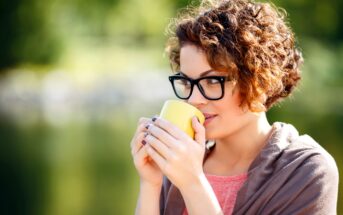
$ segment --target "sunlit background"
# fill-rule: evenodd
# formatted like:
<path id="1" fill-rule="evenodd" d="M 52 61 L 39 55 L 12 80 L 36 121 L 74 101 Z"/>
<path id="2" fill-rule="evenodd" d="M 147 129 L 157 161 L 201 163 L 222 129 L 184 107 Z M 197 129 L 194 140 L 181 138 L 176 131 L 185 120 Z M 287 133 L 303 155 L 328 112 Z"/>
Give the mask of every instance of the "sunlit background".
<path id="1" fill-rule="evenodd" d="M 163 101 L 174 96 L 166 76 L 170 73 L 168 59 L 163 55 L 166 38 L 165 28 L 178 9 L 188 4 L 186 0 L 0 0 L 0 119 L 1 167 L 0 214 L 67 215 L 102 214 L 133 214 L 138 193 L 139 181 L 132 163 L 129 144 L 139 116 L 150 117 L 158 113 Z M 343 167 L 343 76 L 343 1 L 331 0 L 289 0 L 273 2 L 287 9 L 289 21 L 296 34 L 305 59 L 302 83 L 294 95 L 268 113 L 270 121 L 282 121 L 294 124 L 300 132 L 309 134 L 334 156 L 339 168 Z M 338 214 L 343 214 L 342 182 L 340 188 Z"/>

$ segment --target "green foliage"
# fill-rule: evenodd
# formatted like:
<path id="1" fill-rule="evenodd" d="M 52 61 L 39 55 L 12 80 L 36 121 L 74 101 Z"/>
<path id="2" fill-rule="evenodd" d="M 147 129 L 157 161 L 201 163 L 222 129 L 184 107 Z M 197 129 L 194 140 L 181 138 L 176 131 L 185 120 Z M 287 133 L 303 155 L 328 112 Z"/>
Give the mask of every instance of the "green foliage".
<path id="1" fill-rule="evenodd" d="M 1 28 L 0 39 L 1 48 L 0 55 L 0 71 L 5 68 L 14 66 L 18 64 L 25 63 L 45 64 L 53 62 L 58 56 L 61 50 L 61 42 L 51 26 L 49 26 L 49 6 L 47 1 L 27 0 L 23 1 L 17 0 L 5 0 L 0 2 L 0 24 Z"/>
<path id="2" fill-rule="evenodd" d="M 90 37 L 99 39 L 103 43 L 110 43 L 113 38 L 119 38 L 130 43 L 158 43 L 162 45 L 164 41 L 163 33 L 170 19 L 175 15 L 177 10 L 190 4 L 197 5 L 199 1 L 183 0 L 176 0 L 172 1 L 132 0 L 125 1 L 119 0 L 69 0 L 49 0 L 45 1 L 33 0 L 5 0 L 0 2 L 0 23 L 2 27 L 0 37 L 2 48 L 0 55 L 0 70 L 9 67 L 22 64 L 48 64 L 56 62 L 65 50 L 64 48 L 72 41 Z M 331 0 L 327 1 L 293 0 L 289 1 L 273 1 L 276 5 L 284 7 L 289 14 L 288 18 L 297 35 L 300 40 L 300 44 L 308 38 L 314 38 L 332 44 L 342 41 L 343 37 L 343 15 L 339 10 L 343 5 L 342 1 Z"/>
<path id="3" fill-rule="evenodd" d="M 343 18 L 343 14 L 339 11 L 343 6 L 343 1 L 330 0 L 326 1 L 316 0 L 312 1 L 308 0 L 295 0 L 281 1 L 275 0 L 277 1 L 263 1 L 266 2 L 271 2 L 278 6 L 286 9 L 288 15 L 288 19 L 296 34 L 300 38 L 306 37 L 310 37 L 315 38 L 328 43 L 334 44 L 338 42 L 343 40 L 343 24 L 342 22 Z"/>
<path id="4" fill-rule="evenodd" d="M 92 214 L 132 214 L 136 200 L 136 191 L 138 187 L 137 175 L 131 161 L 129 143 L 133 130 L 132 124 L 122 124 L 126 119 L 119 117 L 112 118 L 118 123 L 101 122 L 83 123 L 72 122 L 62 127 L 56 127 L 43 123 L 38 123 L 29 127 L 19 127 L 14 124 L 9 124 L 0 123 L 0 136 L 2 143 L 0 162 L 3 169 L 1 177 L 2 191 L 0 195 L 2 200 L 0 210 L 1 214 L 32 214 L 36 215 L 43 214 L 73 214 L 77 215 Z"/>

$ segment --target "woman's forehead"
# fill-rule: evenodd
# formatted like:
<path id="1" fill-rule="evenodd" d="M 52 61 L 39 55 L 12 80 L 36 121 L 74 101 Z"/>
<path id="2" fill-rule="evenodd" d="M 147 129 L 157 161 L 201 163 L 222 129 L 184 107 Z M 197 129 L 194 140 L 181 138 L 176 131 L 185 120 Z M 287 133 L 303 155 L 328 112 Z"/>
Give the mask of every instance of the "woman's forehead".
<path id="1" fill-rule="evenodd" d="M 193 45 L 186 45 L 181 48 L 180 53 L 180 72 L 189 77 L 194 78 L 204 76 L 203 73 L 208 71 L 211 70 L 211 71 L 204 75 L 224 75 L 228 73 L 231 69 L 229 68 L 224 68 L 220 69 L 216 68 L 213 68 L 208 61 L 207 57 L 204 51 L 200 49 L 200 48 Z M 231 65 L 234 66 L 233 60 L 232 62 L 227 63 L 226 67 Z"/>

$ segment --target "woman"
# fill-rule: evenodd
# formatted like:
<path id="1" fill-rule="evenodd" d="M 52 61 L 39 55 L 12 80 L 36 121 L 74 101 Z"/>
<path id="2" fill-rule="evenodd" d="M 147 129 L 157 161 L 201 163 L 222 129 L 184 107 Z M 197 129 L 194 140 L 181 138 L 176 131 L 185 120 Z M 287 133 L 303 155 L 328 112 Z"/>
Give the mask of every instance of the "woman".
<path id="1" fill-rule="evenodd" d="M 295 46 L 294 35 L 287 25 L 282 12 L 268 3 L 257 3 L 245 0 L 228 0 L 215 2 L 204 2 L 196 9 L 189 11 L 175 21 L 171 28 L 173 33 L 168 42 L 167 49 L 172 67 L 175 74 L 169 77 L 176 96 L 201 110 L 206 118 L 204 125 L 200 124 L 194 116 L 192 123 L 195 133 L 194 141 L 175 126 L 160 118 L 141 118 L 136 133 L 131 142 L 132 154 L 135 166 L 140 176 L 140 191 L 136 214 L 280 214 L 336 214 L 338 186 L 338 172 L 334 159 L 317 143 L 307 135 L 300 135 L 292 125 L 278 122 L 270 125 L 265 114 L 277 101 L 290 95 L 300 79 L 301 54 Z M 207 140 L 214 140 L 211 146 Z"/>

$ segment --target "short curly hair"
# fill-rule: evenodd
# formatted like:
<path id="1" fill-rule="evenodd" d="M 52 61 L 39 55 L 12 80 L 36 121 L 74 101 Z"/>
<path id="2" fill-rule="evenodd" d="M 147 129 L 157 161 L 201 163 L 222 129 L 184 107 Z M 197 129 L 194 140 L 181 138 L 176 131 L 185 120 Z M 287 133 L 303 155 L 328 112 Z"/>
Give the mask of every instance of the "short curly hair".
<path id="1" fill-rule="evenodd" d="M 293 32 L 287 25 L 285 18 L 286 14 L 285 10 L 278 8 L 270 3 L 259 3 L 249 0 L 204 0 L 198 7 L 188 8 L 181 12 L 178 18 L 172 20 L 167 29 L 169 33 L 169 37 L 166 48 L 173 72 L 180 70 L 180 49 L 187 44 L 194 45 L 199 48 L 204 52 L 211 67 L 216 70 L 228 72 L 237 82 L 240 91 L 241 99 L 241 106 L 245 105 L 252 111 L 266 111 L 272 107 L 277 101 L 290 95 L 300 79 L 300 67 L 303 61 L 302 54 L 296 46 Z"/>

